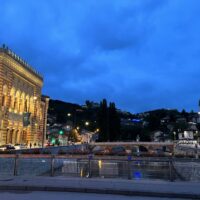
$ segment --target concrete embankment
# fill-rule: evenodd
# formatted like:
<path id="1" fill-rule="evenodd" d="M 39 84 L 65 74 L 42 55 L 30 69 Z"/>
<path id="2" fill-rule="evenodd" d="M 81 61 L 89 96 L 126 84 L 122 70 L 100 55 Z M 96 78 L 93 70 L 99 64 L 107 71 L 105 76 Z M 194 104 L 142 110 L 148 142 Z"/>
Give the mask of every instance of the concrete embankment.
<path id="1" fill-rule="evenodd" d="M 200 162 L 185 162 L 173 161 L 173 165 L 174 169 L 175 170 L 177 175 L 178 175 L 183 179 L 181 180 L 188 181 L 200 181 Z"/>

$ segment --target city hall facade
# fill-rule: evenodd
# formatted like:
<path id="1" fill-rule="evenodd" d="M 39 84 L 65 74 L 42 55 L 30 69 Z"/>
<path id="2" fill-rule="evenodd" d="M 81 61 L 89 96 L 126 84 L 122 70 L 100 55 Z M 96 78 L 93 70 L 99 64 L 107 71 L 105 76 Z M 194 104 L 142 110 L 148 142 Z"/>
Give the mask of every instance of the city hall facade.
<path id="1" fill-rule="evenodd" d="M 4 46 L 0 48 L 0 116 L 0 145 L 5 144 L 13 144 L 42 145 L 45 141 L 46 131 L 47 113 L 49 98 L 41 95 L 41 91 L 43 84 L 43 77 L 37 72 L 27 63 L 9 49 Z"/>

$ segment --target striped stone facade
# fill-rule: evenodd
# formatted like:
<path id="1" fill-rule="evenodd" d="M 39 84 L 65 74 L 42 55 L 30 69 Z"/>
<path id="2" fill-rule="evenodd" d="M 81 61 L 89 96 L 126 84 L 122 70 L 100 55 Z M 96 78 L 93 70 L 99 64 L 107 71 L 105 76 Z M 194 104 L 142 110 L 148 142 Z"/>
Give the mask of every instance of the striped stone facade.
<path id="1" fill-rule="evenodd" d="M 45 133 L 43 128 L 47 126 L 46 125 L 45 113 L 47 112 L 48 104 L 48 97 L 45 97 L 47 105 L 46 104 L 44 108 L 44 103 L 42 99 L 41 91 L 43 84 L 43 79 L 41 75 L 32 68 L 23 60 L 18 56 L 6 47 L 4 45 L 0 50 L 0 145 L 5 144 L 28 144 L 26 145 L 42 144 Z M 31 114 L 29 120 L 30 124 L 26 126 L 23 122 L 23 117 L 25 113 Z"/>

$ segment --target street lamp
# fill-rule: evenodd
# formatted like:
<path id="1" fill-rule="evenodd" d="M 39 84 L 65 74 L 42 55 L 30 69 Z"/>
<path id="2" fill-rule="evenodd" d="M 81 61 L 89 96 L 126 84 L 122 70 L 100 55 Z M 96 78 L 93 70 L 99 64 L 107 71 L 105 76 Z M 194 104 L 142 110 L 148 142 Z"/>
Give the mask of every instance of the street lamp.
<path id="1" fill-rule="evenodd" d="M 85 123 L 86 126 L 89 126 L 89 122 L 87 120 Z"/>
<path id="2" fill-rule="evenodd" d="M 175 142 L 176 136 L 176 132 L 174 131 L 173 133 L 174 137 L 174 141 L 173 144 L 174 142 L 173 147 L 173 156 L 175 156 Z"/>
<path id="3" fill-rule="evenodd" d="M 176 139 L 176 132 L 175 131 L 173 132 L 174 136 L 174 142 Z"/>
<path id="4" fill-rule="evenodd" d="M 87 136 L 88 141 L 86 142 L 90 143 L 90 137 L 89 132 Z"/>
<path id="5" fill-rule="evenodd" d="M 67 113 L 68 121 L 69 119 L 72 123 L 72 127 L 75 128 L 76 128 L 76 111 L 73 111 L 73 113 Z"/>
<path id="6" fill-rule="evenodd" d="M 193 138 L 196 139 L 196 140 L 198 144 L 199 138 L 199 132 L 198 131 L 194 131 L 193 134 Z"/>
<path id="7" fill-rule="evenodd" d="M 97 127 L 96 132 L 99 132 L 99 128 L 98 129 Z"/>

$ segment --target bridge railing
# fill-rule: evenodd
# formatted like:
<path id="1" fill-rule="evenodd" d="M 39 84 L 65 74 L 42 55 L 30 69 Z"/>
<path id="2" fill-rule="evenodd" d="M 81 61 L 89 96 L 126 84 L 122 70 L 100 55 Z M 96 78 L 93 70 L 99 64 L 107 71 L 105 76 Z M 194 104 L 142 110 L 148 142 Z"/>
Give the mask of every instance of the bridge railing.
<path id="1" fill-rule="evenodd" d="M 78 156 L 65 156 L 43 155 L 0 155 L 0 176 L 61 176 L 69 177 L 96 178 L 114 178 L 138 180 L 142 180 L 149 179 L 154 180 L 177 181 L 194 181 L 192 180 L 200 181 L 200 160 L 192 159 L 158 158 L 145 158 L 133 157 L 135 158 L 127 157 L 117 158 L 107 157 L 94 157 L 91 155 L 82 157 Z"/>

